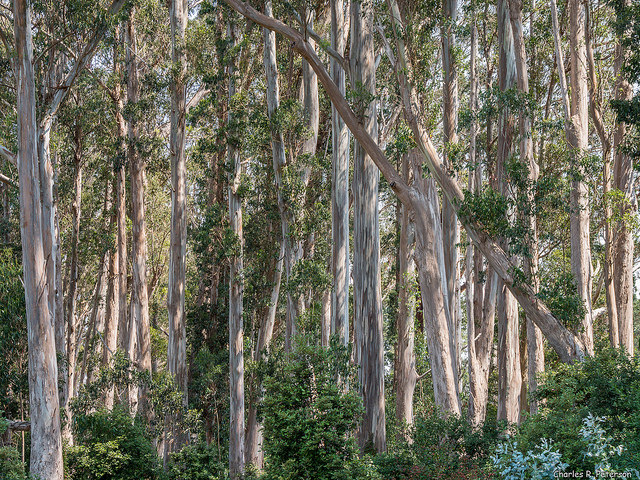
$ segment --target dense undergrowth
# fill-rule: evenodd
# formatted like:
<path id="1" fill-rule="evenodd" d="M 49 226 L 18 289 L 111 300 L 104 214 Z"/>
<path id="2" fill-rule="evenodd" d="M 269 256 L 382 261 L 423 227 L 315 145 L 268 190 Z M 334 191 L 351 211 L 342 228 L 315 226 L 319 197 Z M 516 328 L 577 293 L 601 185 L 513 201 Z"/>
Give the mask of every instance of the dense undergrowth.
<path id="1" fill-rule="evenodd" d="M 473 428 L 464 418 L 443 415 L 430 405 L 416 405 L 415 424 L 409 429 L 388 418 L 389 438 L 388 451 L 382 454 L 360 453 L 354 434 L 363 411 L 359 394 L 348 387 L 357 383 L 357 372 L 347 366 L 348 351 L 337 345 L 324 349 L 301 343 L 292 354 L 276 354 L 256 370 L 264 391 L 259 410 L 264 426 L 265 469 L 259 472 L 248 468 L 246 479 L 274 480 L 375 479 L 383 480 L 420 479 L 532 479 L 553 478 L 561 472 L 595 472 L 624 474 L 623 478 L 639 478 L 640 454 L 640 358 L 628 358 L 622 351 L 607 349 L 577 365 L 559 365 L 543 377 L 537 396 L 540 406 L 539 414 L 526 417 L 520 426 L 505 426 L 490 418 L 482 425 Z M 201 435 L 193 432 L 191 444 L 172 456 L 165 467 L 157 453 L 157 440 L 141 418 L 132 418 L 127 411 L 117 406 L 111 411 L 92 408 L 76 417 L 74 424 L 75 445 L 65 449 L 66 476 L 70 480 L 221 480 L 228 478 L 227 463 L 218 445 L 207 443 Z M 5 480 L 27 479 L 19 451 L 12 444 L 0 448 L 0 479 Z"/>

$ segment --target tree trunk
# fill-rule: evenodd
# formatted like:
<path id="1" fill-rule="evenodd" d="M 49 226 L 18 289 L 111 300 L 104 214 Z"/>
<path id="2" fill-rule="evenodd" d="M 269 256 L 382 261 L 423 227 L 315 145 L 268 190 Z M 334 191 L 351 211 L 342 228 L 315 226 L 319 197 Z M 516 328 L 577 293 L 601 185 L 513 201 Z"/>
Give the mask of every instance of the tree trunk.
<path id="1" fill-rule="evenodd" d="M 413 397 L 418 376 L 416 370 L 414 344 L 415 337 L 414 330 L 416 307 L 416 278 L 414 255 L 415 232 L 413 223 L 410 218 L 411 213 L 408 205 L 400 204 L 400 234 L 398 254 L 399 259 L 398 264 L 398 310 L 396 319 L 397 341 L 394 376 L 396 403 L 396 418 L 408 426 L 413 426 Z M 403 174 L 405 181 L 410 182 L 410 167 L 408 157 L 404 155 L 402 161 Z"/>
<path id="2" fill-rule="evenodd" d="M 361 144 L 356 142 L 354 148 L 354 176 L 353 181 L 354 203 L 354 327 L 356 334 L 356 359 L 360 366 L 360 380 L 365 412 L 359 433 L 359 444 L 362 451 L 371 444 L 378 453 L 386 450 L 383 347 L 383 330 L 380 261 L 378 200 L 379 172 Z M 373 39 L 373 5 L 355 0 L 351 4 L 351 78 L 354 85 L 360 85 L 363 90 L 360 95 L 375 95 L 375 59 Z M 377 101 L 364 98 L 361 102 L 368 102 L 360 114 L 360 120 L 370 138 L 377 138 Z"/>
<path id="3" fill-rule="evenodd" d="M 279 255 L 275 269 L 273 283 L 274 285 L 271 294 L 269 308 L 266 318 L 261 324 L 258 333 L 257 345 L 254 354 L 254 362 L 265 358 L 273 335 L 279 295 L 281 284 L 284 259 L 284 243 L 281 243 Z M 264 457 L 262 449 L 263 436 L 262 431 L 261 424 L 258 420 L 257 410 L 258 402 L 262 396 L 262 383 L 255 386 L 258 393 L 258 399 L 250 399 L 249 403 L 247 421 L 246 448 L 245 456 L 247 463 L 252 463 L 257 469 L 262 469 L 264 465 Z"/>
<path id="4" fill-rule="evenodd" d="M 572 167 L 577 170 L 572 181 L 570 226 L 571 234 L 571 259 L 572 271 L 575 278 L 580 296 L 585 304 L 586 314 L 582 321 L 582 340 L 588 352 L 593 355 L 593 333 L 591 300 L 592 286 L 592 274 L 590 240 L 590 210 L 587 183 L 582 177 L 585 173 L 579 162 L 587 152 L 588 146 L 588 95 L 586 46 L 585 31 L 585 3 L 580 0 L 569 0 L 570 18 L 571 82 L 571 107 L 570 112 L 575 130 L 575 143 L 570 143 L 571 147 L 575 149 L 574 163 Z"/>
<path id="5" fill-rule="evenodd" d="M 242 209 L 241 199 L 238 193 L 240 185 L 242 167 L 239 149 L 231 142 L 228 147 L 228 165 L 229 177 L 228 198 L 230 226 L 235 238 L 236 246 L 230 260 L 229 295 L 229 355 L 230 377 L 230 423 L 229 446 L 229 471 L 232 479 L 241 478 L 244 472 L 245 456 L 244 379 L 243 336 L 243 253 Z M 228 68 L 229 88 L 229 105 L 238 91 L 236 89 L 235 66 L 232 61 Z M 234 48 L 238 43 L 236 26 L 230 22 L 228 32 Z M 233 113 L 229 111 L 229 122 L 231 125 Z"/>
<path id="6" fill-rule="evenodd" d="M 485 421 L 488 399 L 488 383 L 493 343 L 495 319 L 495 305 L 497 285 L 497 276 L 488 268 L 484 270 L 482 253 L 471 243 L 468 247 L 466 273 L 467 271 L 467 312 L 468 316 L 467 333 L 469 363 L 469 399 L 468 414 L 472 425 L 479 425 Z M 477 161 L 476 142 L 477 122 L 473 114 L 470 135 L 470 164 L 474 170 L 469 173 L 469 190 L 479 194 L 482 185 L 482 164 Z M 478 88 L 476 68 L 477 50 L 477 28 L 474 23 L 471 35 L 471 67 L 470 76 L 471 80 L 470 107 L 472 113 L 477 112 Z"/>
<path id="7" fill-rule="evenodd" d="M 169 333 L 167 359 L 169 371 L 182 394 L 182 403 L 185 410 L 188 406 L 187 394 L 188 390 L 187 383 L 188 378 L 186 352 L 185 299 L 186 275 L 186 206 L 186 155 L 185 151 L 186 135 L 186 86 L 187 62 L 185 48 L 185 35 L 188 18 L 188 6 L 186 0 L 172 0 L 170 10 L 173 75 L 171 86 L 171 126 L 170 141 L 172 202 L 169 275 L 167 304 L 169 319 Z M 166 465 L 169 453 L 179 451 L 188 441 L 187 435 L 181 426 L 182 416 L 176 413 L 167 418 L 164 460 Z"/>
<path id="8" fill-rule="evenodd" d="M 331 335 L 337 335 L 343 345 L 348 345 L 349 329 L 349 174 L 349 132 L 344 122 L 332 103 L 332 274 L 333 278 L 332 293 L 331 328 Z M 341 55 L 344 55 L 345 47 L 344 29 L 345 25 L 343 0 L 331 0 L 331 47 Z M 337 59 L 331 58 L 331 77 L 342 95 L 346 95 L 345 72 Z"/>
<path id="9" fill-rule="evenodd" d="M 107 254 L 108 258 L 107 287 L 105 305 L 105 323 L 103 339 L 102 364 L 103 367 L 108 367 L 112 356 L 117 347 L 119 286 L 118 278 L 119 274 L 119 260 L 117 247 L 113 248 L 109 247 Z M 114 388 L 110 387 L 105 396 L 105 407 L 109 410 L 113 408 L 114 398 Z M 117 219 L 117 214 L 114 205 L 110 205 L 111 214 L 110 216 L 109 233 L 116 227 Z"/>
<path id="10" fill-rule="evenodd" d="M 498 285 L 497 309 L 498 317 L 498 404 L 497 419 L 519 424 L 520 419 L 521 377 L 519 347 L 519 322 L 518 307 L 514 297 L 501 280 Z M 498 40 L 500 48 L 499 65 L 499 84 L 501 91 L 505 92 L 514 87 L 517 78 L 514 39 L 510 23 L 507 0 L 498 0 Z M 496 184 L 492 186 L 506 197 L 510 195 L 506 177 L 506 163 L 513 152 L 514 116 L 507 106 L 503 106 L 499 116 L 498 131 L 498 146 L 495 176 Z M 508 251 L 508 240 L 503 238 L 502 244 L 503 250 Z"/>
<path id="11" fill-rule="evenodd" d="M 633 275 L 634 247 L 633 230 L 626 218 L 636 214 L 633 168 L 633 161 L 630 155 L 624 152 L 622 147 L 628 127 L 624 122 L 617 122 L 614 134 L 614 186 L 623 196 L 623 200 L 618 207 L 618 215 L 622 220 L 617 225 L 617 238 L 615 242 L 613 256 L 614 267 L 613 271 L 618 319 L 618 325 L 619 345 L 625 348 L 628 354 L 632 356 L 634 352 L 633 309 L 633 292 L 634 288 Z M 615 88 L 615 98 L 619 101 L 629 101 L 633 95 L 633 90 L 622 70 L 627 53 L 622 44 L 622 38 L 617 38 L 614 64 Z M 630 6 L 630 0 L 624 0 L 624 6 Z"/>
<path id="12" fill-rule="evenodd" d="M 443 139 L 445 143 L 444 165 L 449 171 L 454 171 L 453 165 L 454 159 L 450 155 L 458 141 L 457 129 L 458 119 L 458 91 L 457 68 L 454 57 L 455 39 L 455 29 L 457 17 L 457 0 L 443 0 L 443 13 L 444 23 L 442 31 L 443 95 Z M 458 260 L 459 255 L 460 231 L 455 211 L 449 200 L 445 199 L 442 206 L 442 217 L 446 281 L 450 316 L 455 334 L 454 339 L 455 356 L 459 368 L 461 363 L 459 337 L 460 320 L 459 313 L 459 291 L 458 280 L 460 275 Z M 452 178 L 456 178 L 455 173 Z"/>
<path id="13" fill-rule="evenodd" d="M 531 213 L 522 213 L 529 228 L 526 241 L 529 251 L 529 257 L 525 256 L 523 260 L 525 273 L 536 293 L 539 291 L 538 264 L 538 245 L 537 224 L 534 206 L 535 201 L 533 188 L 538 180 L 538 166 L 533 156 L 532 120 L 527 110 L 523 107 L 519 114 L 520 156 L 522 164 L 527 166 L 529 186 L 525 192 L 519 193 L 526 196 Z M 527 317 L 526 324 L 527 348 L 527 380 L 529 396 L 529 411 L 533 414 L 537 413 L 537 402 L 531 397 L 537 389 L 537 378 L 544 370 L 544 354 L 541 330 Z M 509 12 L 514 41 L 518 89 L 522 95 L 529 95 L 529 77 L 522 18 L 522 0 L 509 0 Z"/>
<path id="14" fill-rule="evenodd" d="M 26 0 L 14 0 L 13 5 L 17 79 L 18 144 L 21 236 L 29 353 L 29 388 L 31 428 L 30 474 L 49 480 L 63 480 L 62 446 L 58 389 L 58 374 L 54 327 L 49 309 L 49 289 L 55 287 L 47 282 L 46 261 L 42 238 L 43 226 L 38 176 L 37 127 L 30 5 Z"/>
<path id="15" fill-rule="evenodd" d="M 78 255 L 81 213 L 82 188 L 83 182 L 82 155 L 81 132 L 78 124 L 75 131 L 74 170 L 74 177 L 73 182 L 75 195 L 72 205 L 72 229 L 71 252 L 69 279 L 69 289 L 66 301 L 66 308 L 65 317 L 68 323 L 66 335 L 67 353 L 67 376 L 64 388 L 66 392 L 66 403 L 61 405 L 67 415 L 67 422 L 63 428 L 63 438 L 72 444 L 71 419 L 70 401 L 73 397 L 76 371 L 76 364 L 75 359 L 77 351 L 77 344 L 76 340 L 77 334 L 77 291 L 79 271 Z"/>
<path id="16" fill-rule="evenodd" d="M 151 373 L 150 326 L 148 306 L 147 267 L 147 251 L 144 198 L 145 186 L 145 161 L 138 152 L 139 128 L 135 112 L 128 120 L 128 157 L 130 169 L 132 237 L 132 260 L 133 272 L 131 329 L 136 331 L 137 345 L 134 363 L 142 371 Z M 127 89 L 127 101 L 133 108 L 139 101 L 138 62 L 137 55 L 137 41 L 134 20 L 136 10 L 132 10 L 127 23 L 126 37 Z M 146 415 L 146 398 L 145 389 L 141 388 L 139 394 L 139 406 Z"/>

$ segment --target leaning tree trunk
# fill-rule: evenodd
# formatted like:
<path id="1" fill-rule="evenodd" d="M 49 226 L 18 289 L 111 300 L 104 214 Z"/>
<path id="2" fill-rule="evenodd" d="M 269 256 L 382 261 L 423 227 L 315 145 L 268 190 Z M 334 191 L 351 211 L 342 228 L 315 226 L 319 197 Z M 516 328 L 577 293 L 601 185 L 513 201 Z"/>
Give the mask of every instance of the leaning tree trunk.
<path id="1" fill-rule="evenodd" d="M 186 87 L 187 61 L 185 49 L 185 35 L 188 18 L 188 5 L 186 0 L 171 0 L 170 12 L 173 74 L 171 86 L 171 121 L 170 144 L 172 196 L 172 203 L 168 292 L 167 302 L 169 319 L 169 331 L 167 361 L 169 371 L 182 394 L 182 404 L 186 411 L 188 405 L 187 392 L 188 377 L 186 351 L 185 303 L 186 273 L 186 206 L 186 155 L 185 151 L 186 135 Z M 167 462 L 169 453 L 179 451 L 188 439 L 181 425 L 183 417 L 176 411 L 166 419 L 164 462 Z"/>
<path id="2" fill-rule="evenodd" d="M 230 387 L 230 422 L 229 445 L 229 465 L 230 477 L 234 479 L 241 478 L 244 472 L 245 459 L 244 374 L 243 339 L 243 252 L 242 210 L 241 198 L 238 192 L 240 185 L 242 167 L 239 148 L 230 141 L 228 148 L 228 167 L 229 174 L 228 201 L 230 226 L 235 238 L 236 246 L 230 260 L 229 291 L 229 347 Z M 228 66 L 229 90 L 229 106 L 237 92 L 236 88 L 235 67 L 233 62 Z M 238 43 L 236 26 L 230 22 L 228 29 L 234 48 Z M 229 111 L 229 124 L 232 124 L 233 112 Z"/>
<path id="3" fill-rule="evenodd" d="M 342 345 L 347 345 L 349 334 L 349 156 L 349 131 L 332 103 L 332 261 L 331 268 L 333 280 L 332 291 L 331 325 L 330 334 L 338 336 Z M 344 9 L 343 0 L 331 0 L 331 46 L 339 55 L 344 55 L 345 47 L 345 36 L 343 31 L 345 26 Z M 331 76 L 342 95 L 346 95 L 345 73 L 341 64 L 332 57 L 331 62 Z"/>
<path id="4" fill-rule="evenodd" d="M 521 384 L 522 380 L 519 350 L 519 323 L 518 306 L 515 299 L 501 280 L 498 286 L 497 308 L 498 320 L 498 399 L 497 419 L 519 424 L 520 416 Z M 499 64 L 499 84 L 501 91 L 505 92 L 514 87 L 516 80 L 516 64 L 514 42 L 508 11 L 507 0 L 498 0 L 498 39 L 500 51 Z M 498 133 L 498 146 L 495 175 L 496 183 L 493 187 L 506 197 L 510 195 L 507 183 L 506 163 L 513 152 L 514 115 L 505 104 L 499 116 Z M 508 251 L 508 239 L 503 239 L 503 250 Z"/>
<path id="5" fill-rule="evenodd" d="M 353 269 L 354 289 L 354 325 L 356 349 L 356 361 L 360 366 L 360 380 L 365 412 L 359 432 L 359 444 L 362 451 L 371 443 L 377 452 L 386 451 L 383 348 L 383 329 L 381 287 L 379 229 L 378 194 L 379 172 L 363 147 L 356 141 L 354 153 L 354 175 L 353 182 L 354 204 L 354 265 Z M 351 4 L 351 79 L 354 85 L 360 85 L 369 95 L 375 95 L 375 60 L 373 36 L 373 7 L 370 3 L 353 0 Z M 367 133 L 373 138 L 377 138 L 377 103 L 374 98 L 360 113 L 360 119 Z"/>
<path id="6" fill-rule="evenodd" d="M 38 177 L 37 127 L 36 116 L 35 81 L 33 67 L 33 51 L 30 8 L 27 0 L 14 0 L 13 5 L 17 79 L 18 145 L 21 236 L 29 353 L 29 389 L 31 428 L 31 444 L 30 471 L 32 475 L 49 480 L 63 480 L 63 467 L 55 337 L 49 306 L 49 290 L 53 285 L 48 285 L 42 235 L 41 204 Z"/>
<path id="7" fill-rule="evenodd" d="M 532 125 L 531 114 L 523 107 L 519 114 L 520 154 L 521 163 L 528 167 L 528 179 L 529 183 L 525 192 L 519 192 L 525 196 L 530 209 L 529 213 L 523 213 L 528 229 L 526 241 L 530 254 L 523 259 L 525 272 L 535 292 L 539 292 L 538 265 L 538 245 L 537 224 L 534 205 L 534 187 L 538 179 L 539 170 L 533 154 Z M 529 397 L 530 413 L 535 414 L 537 410 L 537 401 L 532 398 L 537 389 L 537 378 L 544 370 L 544 355 L 542 333 L 528 317 L 526 321 L 527 351 L 527 380 Z M 522 19 L 522 0 L 509 0 L 509 12 L 514 41 L 518 91 L 525 96 L 529 94 L 529 78 Z"/>

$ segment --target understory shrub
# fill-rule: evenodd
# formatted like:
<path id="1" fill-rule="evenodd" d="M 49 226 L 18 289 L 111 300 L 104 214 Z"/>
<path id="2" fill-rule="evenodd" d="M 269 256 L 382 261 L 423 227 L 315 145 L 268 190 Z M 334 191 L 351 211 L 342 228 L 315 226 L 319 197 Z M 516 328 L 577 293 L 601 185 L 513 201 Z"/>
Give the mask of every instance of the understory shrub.
<path id="1" fill-rule="evenodd" d="M 601 438 L 610 438 L 609 444 L 625 446 L 620 454 L 611 458 L 611 467 L 620 472 L 640 466 L 640 361 L 638 357 L 629 357 L 621 350 L 607 348 L 575 365 L 559 364 L 544 375 L 536 395 L 540 406 L 539 413 L 525 419 L 518 432 L 516 439 L 523 451 L 531 450 L 545 438 L 553 440 L 569 470 L 593 471 L 597 460 L 594 456 L 585 455 L 585 441 L 581 433 L 585 428 L 585 420 L 591 415 L 600 419 Z"/>
<path id="2" fill-rule="evenodd" d="M 155 449 L 143 426 L 122 409 L 117 407 L 112 411 L 102 409 L 92 413 L 77 416 L 74 423 L 76 445 L 68 448 L 66 452 L 66 464 L 69 477 L 74 480 L 160 480 L 165 477 Z"/>
<path id="3" fill-rule="evenodd" d="M 354 434 L 363 412 L 361 401 L 357 391 L 345 388 L 348 384 L 355 385 L 354 372 L 348 361 L 349 351 L 333 340 L 329 349 L 307 344 L 305 337 L 300 335 L 294 350 L 289 354 L 282 353 L 273 355 L 266 367 L 264 382 L 264 400 L 259 411 L 264 423 L 264 450 L 266 465 L 264 479 L 291 480 L 353 480 L 369 478 L 376 478 L 375 469 L 368 456 L 360 457 Z"/>

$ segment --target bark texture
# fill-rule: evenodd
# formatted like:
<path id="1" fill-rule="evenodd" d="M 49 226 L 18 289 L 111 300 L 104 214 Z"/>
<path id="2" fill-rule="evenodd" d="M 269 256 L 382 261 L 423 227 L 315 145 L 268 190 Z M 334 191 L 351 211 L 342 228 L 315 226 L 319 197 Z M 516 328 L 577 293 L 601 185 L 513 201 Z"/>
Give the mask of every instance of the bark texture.
<path id="1" fill-rule="evenodd" d="M 354 263 L 353 267 L 354 289 L 354 325 L 356 348 L 356 362 L 360 365 L 359 373 L 365 413 L 359 432 L 359 444 L 362 451 L 370 444 L 379 452 L 386 451 L 384 386 L 382 296 L 381 292 L 378 193 L 379 172 L 363 146 L 357 141 L 354 147 L 354 174 L 353 181 L 354 203 Z M 375 59 L 373 39 L 373 6 L 368 2 L 353 0 L 351 4 L 351 80 L 362 90 L 358 93 L 362 107 L 360 120 L 369 136 L 377 139 L 377 101 L 367 97 L 375 95 Z"/>
<path id="2" fill-rule="evenodd" d="M 47 281 L 45 252 L 43 247 L 40 193 L 38 182 L 38 165 L 35 84 L 33 65 L 33 50 L 30 6 L 27 0 L 14 0 L 13 5 L 17 79 L 18 143 L 20 207 L 20 217 L 29 356 L 29 391 L 31 426 L 30 474 L 49 480 L 63 480 L 62 444 L 58 390 L 58 373 L 54 332 L 49 305 L 49 289 L 53 287 Z"/>
<path id="3" fill-rule="evenodd" d="M 229 449 L 229 466 L 231 479 L 241 478 L 244 472 L 245 462 L 245 419 L 243 336 L 243 249 L 242 210 L 241 199 L 238 193 L 242 168 L 239 148 L 230 143 L 228 150 L 228 169 L 229 173 L 228 202 L 230 226 L 236 240 L 235 252 L 230 259 L 229 290 L 229 351 L 230 381 L 230 426 Z M 237 92 L 235 66 L 232 62 L 228 69 L 229 83 L 229 103 L 231 104 Z M 230 22 L 228 29 L 232 44 L 236 46 L 238 42 L 236 27 Z M 229 123 L 232 123 L 232 112 L 229 112 Z"/>
<path id="4" fill-rule="evenodd" d="M 174 378 L 175 383 L 182 393 L 182 404 L 186 411 L 188 404 L 188 377 L 186 349 L 185 300 L 186 276 L 187 210 L 186 187 L 186 87 L 187 63 L 185 48 L 185 36 L 188 18 L 188 4 L 186 0 L 171 0 L 170 11 L 173 74 L 171 86 L 171 120 L 170 147 L 172 202 L 168 294 L 167 301 L 169 320 L 169 331 L 167 359 L 169 372 Z M 166 465 L 169 453 L 179 451 L 188 441 L 187 434 L 181 425 L 182 417 L 178 412 L 167 418 L 164 459 Z"/>
<path id="5" fill-rule="evenodd" d="M 330 334 L 338 336 L 343 345 L 347 345 L 349 334 L 349 180 L 349 133 L 347 127 L 334 106 L 332 104 L 332 261 L 331 268 L 333 279 L 332 291 L 331 326 Z M 331 0 L 330 4 L 331 12 L 331 46 L 339 55 L 344 55 L 345 47 L 345 39 L 343 31 L 345 27 L 344 8 L 344 0 Z M 343 96 L 346 94 L 345 73 L 340 63 L 332 57 L 330 66 L 332 79 Z"/>

